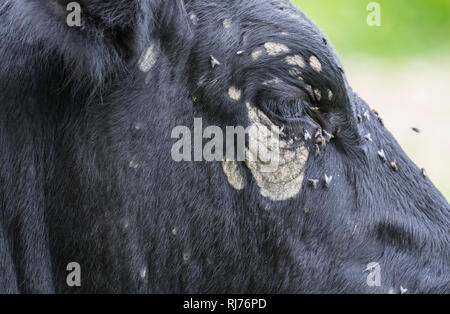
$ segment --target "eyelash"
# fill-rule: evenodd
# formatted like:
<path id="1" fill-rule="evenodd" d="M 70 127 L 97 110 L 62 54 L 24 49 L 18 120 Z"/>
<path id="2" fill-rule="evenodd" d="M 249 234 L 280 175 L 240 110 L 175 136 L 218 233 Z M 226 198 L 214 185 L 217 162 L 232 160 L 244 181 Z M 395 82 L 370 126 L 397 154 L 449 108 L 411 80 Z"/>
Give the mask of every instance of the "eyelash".
<path id="1" fill-rule="evenodd" d="M 305 108 L 311 107 L 310 106 L 307 100 L 301 99 L 269 99 L 265 100 L 263 105 L 267 111 L 268 111 L 273 115 L 277 117 L 282 119 L 289 120 L 298 118 L 302 117 L 305 113 Z"/>

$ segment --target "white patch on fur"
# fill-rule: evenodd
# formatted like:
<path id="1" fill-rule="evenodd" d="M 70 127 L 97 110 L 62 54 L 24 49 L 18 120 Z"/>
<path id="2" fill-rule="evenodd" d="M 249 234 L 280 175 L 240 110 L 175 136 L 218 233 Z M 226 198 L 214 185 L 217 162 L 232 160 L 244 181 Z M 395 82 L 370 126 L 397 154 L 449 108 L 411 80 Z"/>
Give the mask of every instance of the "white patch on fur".
<path id="1" fill-rule="evenodd" d="M 318 101 L 320 101 L 322 97 L 321 92 L 320 90 L 316 89 L 315 88 L 314 93 Z"/>
<path id="2" fill-rule="evenodd" d="M 322 66 L 319 60 L 316 56 L 311 56 L 310 59 L 310 65 L 313 70 L 320 73 L 322 70 Z"/>
<path id="3" fill-rule="evenodd" d="M 252 126 L 249 133 L 249 140 L 250 144 L 246 154 L 246 164 L 260 189 L 261 195 L 275 201 L 280 201 L 287 200 L 296 196 L 300 191 L 302 187 L 305 173 L 305 166 L 309 156 L 309 152 L 302 144 L 293 150 L 293 142 L 281 139 L 282 130 L 271 121 L 263 112 L 247 103 L 247 107 L 249 120 Z M 278 160 L 278 167 L 268 172 L 266 166 L 274 160 Z M 258 152 L 251 151 L 251 147 L 259 147 L 264 144 L 264 148 Z M 274 141 L 266 140 L 269 138 L 279 138 L 279 141 Z M 251 145 L 252 142 L 257 145 Z"/>
<path id="4" fill-rule="evenodd" d="M 308 92 L 309 93 L 312 98 L 314 94 L 314 92 L 312 88 L 311 85 L 306 85 L 305 87 Z"/>
<path id="5" fill-rule="evenodd" d="M 268 55 L 273 56 L 280 55 L 278 54 L 286 53 L 290 52 L 290 50 L 286 45 L 279 43 L 270 42 L 266 42 L 264 45 L 265 48 Z"/>
<path id="6" fill-rule="evenodd" d="M 222 22 L 223 27 L 226 29 L 232 28 L 231 27 L 231 19 L 227 19 L 229 18 L 225 19 Z"/>
<path id="7" fill-rule="evenodd" d="M 129 167 L 133 169 L 137 169 L 139 166 L 139 165 L 136 161 L 132 160 L 131 160 L 129 164 Z"/>
<path id="8" fill-rule="evenodd" d="M 236 86 L 231 86 L 228 91 L 228 94 L 231 99 L 235 101 L 239 101 L 241 97 L 241 90 L 235 87 Z"/>
<path id="9" fill-rule="evenodd" d="M 223 171 L 227 178 L 228 182 L 232 188 L 233 187 L 236 190 L 240 190 L 244 189 L 245 186 L 244 179 L 239 168 L 238 162 L 234 161 L 223 161 L 222 163 L 222 167 Z"/>
<path id="10" fill-rule="evenodd" d="M 258 48 L 254 50 L 253 50 L 251 54 L 251 57 L 253 61 L 255 61 L 259 59 L 263 54 L 264 53 L 262 48 Z"/>
<path id="11" fill-rule="evenodd" d="M 189 17 L 193 25 L 197 25 L 198 23 L 198 18 L 196 14 L 192 13 Z"/>
<path id="12" fill-rule="evenodd" d="M 183 259 L 186 263 L 188 261 L 190 257 L 190 253 L 186 251 L 184 251 L 183 254 Z"/>
<path id="13" fill-rule="evenodd" d="M 294 66 L 299 66 L 297 67 L 304 68 L 305 66 L 305 62 L 302 56 L 298 55 L 295 55 L 291 56 L 286 56 L 285 60 L 287 64 Z"/>
<path id="14" fill-rule="evenodd" d="M 142 56 L 139 61 L 139 68 L 142 72 L 146 73 L 150 71 L 153 66 L 155 65 L 157 60 L 158 54 L 157 48 L 155 43 L 152 43 L 147 49 Z"/>
<path id="15" fill-rule="evenodd" d="M 274 79 L 267 80 L 262 83 L 262 84 L 266 86 L 273 85 L 278 85 L 282 83 L 282 80 L 278 78 L 272 78 Z"/>
<path id="16" fill-rule="evenodd" d="M 143 268 L 140 272 L 140 276 L 143 280 L 147 275 L 147 268 Z"/>
<path id="17" fill-rule="evenodd" d="M 328 91 L 328 100 L 330 100 L 331 101 L 333 97 L 333 93 L 329 88 Z"/>

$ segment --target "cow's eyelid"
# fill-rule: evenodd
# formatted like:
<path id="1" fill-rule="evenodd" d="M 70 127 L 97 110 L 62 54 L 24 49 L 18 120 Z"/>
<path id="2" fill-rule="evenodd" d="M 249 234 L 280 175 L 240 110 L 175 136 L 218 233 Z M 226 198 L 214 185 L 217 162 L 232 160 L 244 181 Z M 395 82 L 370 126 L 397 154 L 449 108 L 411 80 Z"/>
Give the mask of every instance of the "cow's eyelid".
<path id="1" fill-rule="evenodd" d="M 263 100 L 261 104 L 260 104 L 264 111 L 268 111 L 269 114 L 280 118 L 287 119 L 292 119 L 299 118 L 303 116 L 306 108 L 311 107 L 310 102 L 302 98 L 269 98 Z"/>

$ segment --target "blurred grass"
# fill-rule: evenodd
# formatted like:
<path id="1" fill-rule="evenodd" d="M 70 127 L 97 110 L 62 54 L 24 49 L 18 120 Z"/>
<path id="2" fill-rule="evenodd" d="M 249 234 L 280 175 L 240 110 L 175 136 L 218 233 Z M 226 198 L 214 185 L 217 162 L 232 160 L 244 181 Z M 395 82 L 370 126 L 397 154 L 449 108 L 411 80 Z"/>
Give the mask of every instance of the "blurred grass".
<path id="1" fill-rule="evenodd" d="M 450 51 L 450 0 L 383 0 L 373 1 L 380 4 L 381 10 L 381 27 L 368 27 L 367 18 L 370 12 L 366 9 L 370 0 L 292 0 L 298 7 L 317 23 L 330 39 L 343 58 L 348 54 L 360 54 L 392 59 L 403 59 L 407 57 L 414 57 L 446 52 Z"/>
<path id="2" fill-rule="evenodd" d="M 447 164 L 450 159 L 450 98 L 447 91 L 450 86 L 450 0 L 290 0 L 316 23 L 329 38 L 341 57 L 350 83 L 365 100 L 382 114 L 387 126 L 414 162 L 420 167 L 426 168 L 432 180 L 446 197 L 450 200 L 450 169 Z M 378 2 L 381 8 L 381 27 L 370 27 L 367 23 L 367 17 L 371 12 L 366 9 L 369 2 Z M 413 126 L 419 126 L 422 130 L 421 136 L 415 136 L 409 128 Z"/>

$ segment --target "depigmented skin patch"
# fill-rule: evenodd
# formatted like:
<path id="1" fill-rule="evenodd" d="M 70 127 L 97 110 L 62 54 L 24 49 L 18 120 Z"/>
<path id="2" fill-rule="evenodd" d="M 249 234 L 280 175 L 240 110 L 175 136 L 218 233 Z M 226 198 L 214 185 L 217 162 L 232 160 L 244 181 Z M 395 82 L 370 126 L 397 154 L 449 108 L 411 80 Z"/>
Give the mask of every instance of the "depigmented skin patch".
<path id="1" fill-rule="evenodd" d="M 268 55 L 273 56 L 275 56 L 284 53 L 289 53 L 290 51 L 290 50 L 286 45 L 279 43 L 270 42 L 266 42 L 264 45 L 265 48 Z"/>
<path id="2" fill-rule="evenodd" d="M 228 91 L 228 94 L 231 99 L 235 101 L 239 101 L 241 97 L 241 90 L 235 87 L 236 86 L 231 86 Z"/>
<path id="3" fill-rule="evenodd" d="M 240 190 L 244 189 L 245 186 L 244 179 L 239 168 L 238 162 L 234 161 L 224 161 L 222 162 L 222 166 L 223 172 L 224 172 L 231 187 L 232 187 L 236 190 Z"/>
<path id="4" fill-rule="evenodd" d="M 305 62 L 301 55 L 294 55 L 292 56 L 286 56 L 285 60 L 287 64 L 294 66 L 299 66 L 297 67 L 304 68 L 305 66 Z"/>
<path id="5" fill-rule="evenodd" d="M 296 196 L 300 191 L 303 185 L 305 170 L 305 166 L 309 156 L 309 152 L 304 146 L 300 146 L 292 151 L 292 142 L 288 142 L 280 138 L 282 132 L 263 112 L 247 103 L 248 116 L 251 126 L 249 133 L 249 147 L 246 154 L 246 164 L 260 189 L 261 195 L 275 201 L 280 201 L 287 200 Z M 276 160 L 278 155 L 278 165 L 271 171 L 267 171 L 267 166 L 271 161 Z M 256 143 L 257 147 L 264 145 L 263 153 L 254 152 L 251 147 L 255 147 L 250 143 Z M 280 139 L 274 142 L 266 140 L 271 137 Z"/>
<path id="6" fill-rule="evenodd" d="M 311 56 L 310 59 L 310 65 L 313 70 L 320 73 L 322 70 L 322 65 L 316 56 Z"/>
<path id="7" fill-rule="evenodd" d="M 142 56 L 139 61 L 139 68 L 142 72 L 146 73 L 150 71 L 157 61 L 158 53 L 156 46 L 153 42 L 147 49 Z"/>

